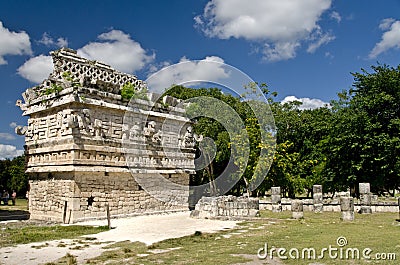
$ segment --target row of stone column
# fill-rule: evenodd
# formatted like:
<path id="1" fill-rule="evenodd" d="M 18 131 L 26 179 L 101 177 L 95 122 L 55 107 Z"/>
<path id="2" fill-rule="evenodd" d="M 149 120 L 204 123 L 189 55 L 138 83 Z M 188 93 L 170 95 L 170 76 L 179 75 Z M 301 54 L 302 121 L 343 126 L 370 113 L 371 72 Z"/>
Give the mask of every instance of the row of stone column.
<path id="1" fill-rule="evenodd" d="M 341 215 L 341 219 L 345 221 L 353 221 L 354 219 L 354 201 L 352 197 L 341 197 L 340 199 Z M 291 203 L 292 218 L 295 219 L 300 219 L 304 217 L 303 204 L 304 203 L 300 200 L 292 200 Z"/>
<path id="2" fill-rule="evenodd" d="M 322 185 L 313 185 L 313 198 L 314 212 L 319 213 L 323 212 L 323 198 Z M 272 187 L 271 190 L 272 211 L 273 212 L 280 212 L 282 211 L 281 198 L 281 188 L 279 187 Z M 301 208 L 303 208 L 302 205 Z"/>
<path id="3" fill-rule="evenodd" d="M 359 183 L 360 205 L 361 203 L 360 213 L 366 214 L 372 213 L 371 206 L 371 200 L 370 183 Z M 354 199 L 351 197 L 340 197 L 340 203 L 342 218 L 342 220 L 346 221 L 350 221 L 354 220 Z M 314 212 L 319 213 L 323 212 L 323 198 L 322 185 L 313 185 L 313 198 Z M 280 187 L 271 187 L 272 212 L 282 212 L 281 199 L 281 191 Z M 292 214 L 292 218 L 297 219 L 303 218 L 303 202 L 300 200 L 292 200 L 291 205 Z M 400 206 L 400 198 L 399 200 L 399 208 Z"/>
<path id="4" fill-rule="evenodd" d="M 359 183 L 360 208 L 360 213 L 363 214 L 368 214 L 372 213 L 371 204 L 372 195 L 370 191 L 370 183 Z M 340 202 L 342 218 L 343 221 L 353 221 L 354 219 L 354 199 L 351 197 L 342 197 L 341 199 L 340 197 Z M 399 207 L 400 205 L 400 199 L 399 201 Z"/>

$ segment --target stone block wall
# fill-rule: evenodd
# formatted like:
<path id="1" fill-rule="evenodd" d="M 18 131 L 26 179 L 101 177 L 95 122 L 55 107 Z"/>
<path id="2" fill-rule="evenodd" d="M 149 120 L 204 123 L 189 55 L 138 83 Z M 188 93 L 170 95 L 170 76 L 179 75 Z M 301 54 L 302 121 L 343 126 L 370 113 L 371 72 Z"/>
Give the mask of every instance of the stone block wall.
<path id="1" fill-rule="evenodd" d="M 65 202 L 67 202 L 67 206 L 70 206 L 74 204 L 74 195 L 76 188 L 74 180 L 60 180 L 50 179 L 52 180 L 40 181 L 29 180 L 30 189 L 29 204 L 30 214 L 30 218 L 33 219 L 50 221 L 63 222 L 64 216 Z"/>
<path id="2" fill-rule="evenodd" d="M 237 197 L 230 195 L 229 196 L 211 197 L 202 197 L 198 202 L 195 207 L 195 211 L 192 211 L 191 216 L 195 218 L 201 218 L 208 219 L 224 217 L 228 218 L 231 217 L 254 217 L 259 215 L 259 202 L 258 198 L 241 197 Z"/>
<path id="3" fill-rule="evenodd" d="M 371 204 L 371 209 L 372 213 L 385 212 L 390 212 L 395 213 L 399 211 L 399 207 L 397 202 L 389 201 L 384 202 L 382 201 L 373 201 Z M 323 212 L 341 212 L 340 203 L 340 198 L 332 199 L 323 199 Z M 259 205 L 261 210 L 268 210 L 273 211 L 274 204 L 271 200 L 267 199 L 260 199 Z M 303 207 L 304 211 L 314 211 L 314 205 L 312 199 L 303 199 Z M 281 206 L 283 211 L 291 211 L 291 203 L 292 199 L 287 198 L 283 198 Z M 362 204 L 357 198 L 354 202 L 354 208 L 355 212 L 359 212 L 361 210 Z"/>
<path id="4" fill-rule="evenodd" d="M 69 223 L 92 219 L 106 218 L 106 205 L 109 206 L 111 216 L 115 217 L 120 216 L 126 216 L 149 213 L 184 210 L 188 210 L 188 190 L 174 195 L 176 199 L 169 202 L 165 202 L 158 200 L 142 189 L 129 172 L 125 173 L 108 173 L 106 178 L 104 172 L 83 172 L 75 174 L 77 176 L 69 175 L 74 178 L 70 180 L 65 179 L 67 174 L 52 174 L 52 179 L 33 179 L 29 180 L 30 188 L 29 206 L 32 219 L 43 220 L 49 220 L 58 222 Z M 170 176 L 177 182 L 188 187 L 188 178 L 183 174 L 175 174 L 175 176 Z M 144 176 L 150 180 L 152 179 L 152 174 Z"/>

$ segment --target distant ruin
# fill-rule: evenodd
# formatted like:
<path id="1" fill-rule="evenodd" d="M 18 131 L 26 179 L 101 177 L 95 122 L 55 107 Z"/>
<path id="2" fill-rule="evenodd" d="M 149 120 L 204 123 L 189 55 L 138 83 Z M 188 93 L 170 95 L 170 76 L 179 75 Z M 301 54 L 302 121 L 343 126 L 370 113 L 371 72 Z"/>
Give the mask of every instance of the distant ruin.
<path id="1" fill-rule="evenodd" d="M 130 100 L 120 94 L 123 89 L 130 86 L 134 88 L 133 94 L 146 90 L 146 84 L 135 76 L 122 73 L 101 62 L 87 60 L 78 56 L 76 51 L 64 48 L 51 53 L 53 59 L 54 69 L 50 76 L 39 85 L 28 89 L 23 93 L 24 102 L 20 99 L 17 104 L 29 118 L 27 126 L 16 128 L 17 133 L 25 136 L 25 152 L 27 160 L 27 172 L 30 176 L 29 209 L 32 219 L 47 220 L 68 223 L 95 218 L 105 218 L 107 204 L 112 216 L 127 215 L 149 212 L 184 210 L 188 210 L 189 184 L 190 175 L 194 174 L 194 140 L 190 120 L 185 117 L 184 109 L 177 99 L 166 96 L 157 103 L 158 95 L 148 93 L 143 97 Z M 185 189 L 158 191 L 163 194 L 165 200 L 158 200 L 149 194 L 135 179 L 139 178 L 151 184 L 154 180 L 154 174 L 160 175 L 173 184 L 181 184 Z"/>

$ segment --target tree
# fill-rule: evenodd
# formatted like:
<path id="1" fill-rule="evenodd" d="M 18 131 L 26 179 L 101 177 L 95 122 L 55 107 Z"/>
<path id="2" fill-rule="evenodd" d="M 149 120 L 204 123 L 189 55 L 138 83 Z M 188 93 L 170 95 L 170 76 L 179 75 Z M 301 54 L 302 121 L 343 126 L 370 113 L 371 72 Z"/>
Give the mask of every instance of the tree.
<path id="1" fill-rule="evenodd" d="M 28 177 L 25 171 L 25 156 L 19 156 L 9 160 L 4 160 L 0 161 L 0 187 L 9 191 L 15 190 L 19 195 L 25 195 L 28 187 Z"/>
<path id="2" fill-rule="evenodd" d="M 327 160 L 326 173 L 342 186 L 349 185 L 355 190 L 358 182 L 370 182 L 372 189 L 376 192 L 389 191 L 400 187 L 399 177 L 400 173 L 400 83 L 400 66 L 395 68 L 384 65 L 372 66 L 372 74 L 362 68 L 361 73 L 353 73 L 354 79 L 353 89 L 339 93 L 339 100 L 334 102 L 335 110 L 335 119 L 331 129 L 330 137 L 326 140 L 325 151 L 328 155 Z"/>
<path id="3" fill-rule="evenodd" d="M 291 197 L 295 197 L 296 193 L 302 193 L 306 190 L 309 195 L 314 184 L 325 184 L 327 180 L 323 174 L 323 170 L 325 166 L 326 155 L 322 152 L 321 143 L 329 134 L 329 126 L 332 120 L 332 111 L 326 106 L 321 108 L 300 110 L 301 101 L 282 104 L 278 101 L 271 104 L 275 117 L 275 122 L 277 129 L 277 147 L 273 164 L 265 182 L 266 190 L 273 186 L 281 186 L 284 195 Z"/>
<path id="4" fill-rule="evenodd" d="M 210 194 L 213 195 L 225 189 L 221 186 L 230 187 L 231 183 L 238 183 L 229 191 L 238 194 L 246 190 L 249 194 L 253 187 L 255 182 L 260 179 L 263 180 L 265 176 L 262 169 L 269 167 L 268 163 L 272 162 L 273 147 L 275 143 L 270 131 L 261 130 L 259 120 L 253 110 L 261 113 L 265 112 L 265 103 L 261 103 L 253 98 L 249 97 L 256 84 L 250 84 L 248 90 L 249 94 L 241 97 L 236 97 L 229 94 L 224 94 L 221 90 L 214 88 L 207 89 L 203 88 L 197 89 L 187 88 L 180 86 L 176 86 L 168 90 L 168 94 L 181 99 L 190 101 L 191 103 L 187 110 L 188 115 L 195 120 L 194 128 L 196 133 L 204 136 L 213 139 L 217 149 L 214 160 L 208 162 L 208 166 L 202 171 L 198 172 L 198 184 L 204 183 L 207 180 L 210 184 Z M 219 182 L 214 178 L 225 172 L 225 168 L 229 168 L 229 174 L 228 179 L 225 183 Z M 261 87 L 266 88 L 266 84 Z M 269 92 L 265 88 L 264 92 Z"/>

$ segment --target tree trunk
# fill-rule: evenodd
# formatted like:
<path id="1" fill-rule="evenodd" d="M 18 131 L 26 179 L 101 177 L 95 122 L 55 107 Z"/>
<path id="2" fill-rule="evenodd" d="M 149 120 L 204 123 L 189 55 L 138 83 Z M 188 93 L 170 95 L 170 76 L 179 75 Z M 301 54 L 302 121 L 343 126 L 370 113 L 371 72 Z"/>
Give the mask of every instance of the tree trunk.
<path id="1" fill-rule="evenodd" d="M 216 196 L 217 194 L 217 188 L 216 188 L 213 176 L 214 176 L 213 163 L 212 161 L 210 162 L 208 155 L 205 154 L 206 163 L 209 165 L 206 168 L 207 173 L 209 181 L 210 187 L 210 196 Z"/>

